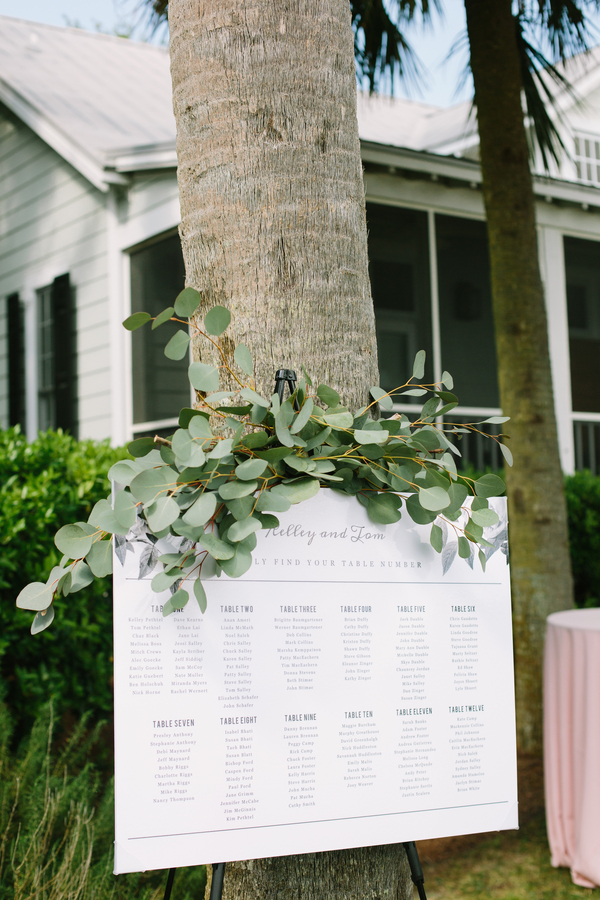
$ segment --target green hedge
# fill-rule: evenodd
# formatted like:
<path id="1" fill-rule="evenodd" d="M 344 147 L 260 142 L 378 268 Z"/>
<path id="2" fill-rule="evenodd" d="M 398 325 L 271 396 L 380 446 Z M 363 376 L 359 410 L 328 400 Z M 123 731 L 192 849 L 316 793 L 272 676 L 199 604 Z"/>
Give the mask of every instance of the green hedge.
<path id="1" fill-rule="evenodd" d="M 569 526 L 569 533 L 576 605 L 580 607 L 600 607 L 600 476 L 592 475 L 589 471 L 584 470 L 567 477 L 565 481 Z"/>
<path id="2" fill-rule="evenodd" d="M 60 431 L 43 433 L 30 444 L 16 427 L 0 433 L 0 690 L 22 734 L 51 695 L 55 698 L 55 712 L 60 715 L 68 712 L 77 717 L 87 709 L 97 716 L 112 715 L 112 599 L 109 578 L 96 584 L 58 604 L 56 620 L 51 628 L 33 637 L 29 633 L 32 614 L 15 608 L 16 596 L 25 584 L 33 580 L 45 581 L 53 565 L 59 564 L 60 555 L 52 542 L 55 532 L 66 523 L 87 519 L 93 504 L 110 490 L 106 474 L 113 462 L 128 455 L 124 449 L 110 449 L 108 442 L 78 441 Z"/>

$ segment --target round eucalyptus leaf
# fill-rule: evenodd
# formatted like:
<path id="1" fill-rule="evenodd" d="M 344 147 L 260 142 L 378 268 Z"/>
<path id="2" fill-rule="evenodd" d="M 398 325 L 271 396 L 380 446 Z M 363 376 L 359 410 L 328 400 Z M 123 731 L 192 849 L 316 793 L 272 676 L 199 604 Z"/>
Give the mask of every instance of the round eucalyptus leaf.
<path id="1" fill-rule="evenodd" d="M 426 352 L 423 350 L 419 350 L 416 355 L 413 366 L 412 378 L 420 380 L 424 377 L 424 369 L 426 357 Z"/>
<path id="2" fill-rule="evenodd" d="M 113 534 L 117 534 L 123 536 L 128 535 L 129 527 L 120 523 L 116 517 L 112 508 L 108 502 L 99 511 L 95 508 L 93 512 L 94 518 L 93 524 L 103 531 Z"/>
<path id="3" fill-rule="evenodd" d="M 128 491 L 119 491 L 115 493 L 113 512 L 116 519 L 119 524 L 129 529 L 134 525 L 137 517 L 137 504 L 132 494 Z"/>
<path id="4" fill-rule="evenodd" d="M 340 404 L 340 396 L 335 390 L 324 384 L 320 384 L 317 389 L 317 395 L 329 408 L 334 408 Z"/>
<path id="5" fill-rule="evenodd" d="M 332 413 L 326 413 L 323 418 L 327 424 L 335 428 L 347 429 L 352 427 L 354 422 L 354 416 L 348 410 Z"/>
<path id="6" fill-rule="evenodd" d="M 225 307 L 218 305 L 208 311 L 204 319 L 204 325 L 207 333 L 215 336 L 219 336 L 226 330 L 230 323 L 231 319 L 231 314 Z"/>
<path id="7" fill-rule="evenodd" d="M 94 580 L 94 576 L 86 562 L 79 560 L 73 567 L 71 571 L 71 578 L 69 582 L 65 582 L 63 589 L 64 595 L 77 592 L 90 585 Z"/>
<path id="8" fill-rule="evenodd" d="M 128 452 L 133 456 L 137 458 L 141 458 L 145 456 L 156 447 L 156 445 L 153 439 L 148 437 L 139 438 L 129 443 L 127 447 Z"/>
<path id="9" fill-rule="evenodd" d="M 429 488 L 419 488 L 419 502 L 424 509 L 431 511 L 439 511 L 444 509 L 450 505 L 450 497 L 447 490 L 441 487 L 434 486 Z"/>
<path id="10" fill-rule="evenodd" d="M 245 399 L 256 405 L 257 405 L 266 409 L 269 409 L 270 405 L 270 401 L 266 400 L 257 393 L 257 392 L 250 388 L 244 388 L 240 391 L 240 395 Z"/>
<path id="11" fill-rule="evenodd" d="M 258 485 L 257 481 L 246 481 L 232 480 L 224 483 L 219 489 L 219 495 L 225 500 L 235 499 L 247 496 L 253 493 L 257 490 Z"/>
<path id="12" fill-rule="evenodd" d="M 187 319 L 193 316 L 201 301 L 201 294 L 193 288 L 187 287 L 179 294 L 175 301 L 174 308 L 176 315 Z"/>
<path id="13" fill-rule="evenodd" d="M 31 626 L 30 633 L 33 635 L 37 634 L 45 630 L 53 621 L 55 614 L 53 605 L 50 605 L 49 607 L 36 613 Z"/>
<path id="14" fill-rule="evenodd" d="M 177 610 L 184 608 L 189 599 L 189 595 L 187 591 L 179 589 L 163 604 L 162 611 L 162 615 L 165 617 Z"/>
<path id="15" fill-rule="evenodd" d="M 474 523 L 480 526 L 485 527 L 495 525 L 500 520 L 497 514 L 494 510 L 487 508 L 475 510 L 471 510 L 471 517 Z"/>
<path id="16" fill-rule="evenodd" d="M 389 432 L 384 430 L 373 430 L 369 429 L 365 430 L 360 430 L 358 429 L 354 431 L 354 438 L 357 444 L 373 444 L 380 445 L 386 442 L 389 437 Z M 334 417 L 326 417 L 327 420 Z"/>
<path id="17" fill-rule="evenodd" d="M 159 497 L 145 512 L 146 519 L 152 531 L 155 533 L 161 532 L 179 518 L 180 510 L 178 505 L 172 497 Z"/>
<path id="18" fill-rule="evenodd" d="M 440 526 L 434 523 L 432 526 L 430 534 L 430 543 L 433 548 L 437 553 L 441 553 L 443 548 L 443 532 Z"/>
<path id="19" fill-rule="evenodd" d="M 135 477 L 130 484 L 130 491 L 136 499 L 144 503 L 148 503 L 165 494 L 170 487 L 174 488 L 177 482 L 177 473 L 169 467 L 164 465 L 160 467 L 145 470 Z"/>
<path id="20" fill-rule="evenodd" d="M 160 593 L 168 589 L 173 584 L 182 577 L 181 572 L 179 571 L 175 573 L 167 573 L 163 572 L 159 573 L 152 578 L 151 585 L 152 590 L 156 593 Z"/>
<path id="21" fill-rule="evenodd" d="M 467 538 L 461 535 L 458 539 L 458 553 L 461 558 L 466 559 L 470 558 L 471 552 L 471 545 Z"/>
<path id="22" fill-rule="evenodd" d="M 437 513 L 426 510 L 420 505 L 418 494 L 411 494 L 406 501 L 406 509 L 412 520 L 417 524 L 430 524 L 436 519 Z"/>
<path id="23" fill-rule="evenodd" d="M 254 480 L 263 474 L 268 465 L 267 461 L 259 459 L 249 459 L 236 467 L 235 472 L 236 477 L 242 480 L 247 481 Z"/>
<path id="24" fill-rule="evenodd" d="M 159 314 L 159 315 L 155 317 L 151 327 L 153 330 L 163 324 L 171 318 L 175 312 L 174 307 L 168 307 Z"/>
<path id="25" fill-rule="evenodd" d="M 121 460 L 114 464 L 108 471 L 108 479 L 123 485 L 128 486 L 136 475 L 139 474 L 140 470 L 133 461 Z"/>
<path id="26" fill-rule="evenodd" d="M 274 489 L 278 494 L 283 496 L 293 504 L 301 502 L 310 498 L 318 493 L 320 487 L 318 480 L 308 477 L 304 477 L 285 484 L 277 485 Z"/>
<path id="27" fill-rule="evenodd" d="M 245 539 L 249 535 L 261 529 L 262 525 L 259 520 L 250 516 L 244 520 L 238 521 L 231 525 L 227 532 L 227 539 L 234 543 Z"/>
<path id="28" fill-rule="evenodd" d="M 257 500 L 256 509 L 259 513 L 268 511 L 275 512 L 286 512 L 291 506 L 291 501 L 286 497 L 281 494 L 274 493 L 273 490 L 261 492 Z"/>
<path id="29" fill-rule="evenodd" d="M 234 355 L 234 360 L 246 375 L 252 376 L 253 372 L 253 363 L 252 356 L 249 349 L 245 344 L 241 343 L 235 348 Z"/>
<path id="30" fill-rule="evenodd" d="M 139 312 L 130 316 L 122 323 L 125 328 L 130 331 L 136 330 L 151 320 L 152 317 L 146 312 Z"/>
<path id="31" fill-rule="evenodd" d="M 474 488 L 477 495 L 484 497 L 501 496 L 505 491 L 506 487 L 504 481 L 498 476 L 490 473 L 483 476 L 474 482 Z"/>
<path id="32" fill-rule="evenodd" d="M 189 594 L 185 589 L 179 588 L 175 593 L 171 595 L 170 600 L 171 606 L 175 609 L 183 609 L 189 601 Z"/>
<path id="33" fill-rule="evenodd" d="M 86 561 L 94 576 L 101 578 L 111 574 L 113 569 L 112 564 L 112 541 L 108 540 L 103 540 L 94 543 L 91 548 L 86 557 Z"/>
<path id="34" fill-rule="evenodd" d="M 232 558 L 236 550 L 232 545 L 221 540 L 211 533 L 205 533 L 198 543 L 215 559 L 222 561 Z"/>
<path id="35" fill-rule="evenodd" d="M 391 524 L 400 520 L 401 516 L 400 507 L 402 500 L 397 494 L 389 493 L 376 493 L 369 496 L 369 501 L 367 507 L 367 511 L 371 519 L 375 522 L 381 524 Z"/>
<path id="36" fill-rule="evenodd" d="M 32 582 L 22 589 L 17 598 L 16 605 L 18 608 L 36 611 L 40 611 L 48 608 L 52 602 L 52 590 L 48 585 L 37 582 Z"/>
<path id="37" fill-rule="evenodd" d="M 393 401 L 390 395 L 377 385 L 370 388 L 370 393 L 383 409 L 390 411 L 393 407 Z"/>
<path id="38" fill-rule="evenodd" d="M 46 583 L 54 593 L 59 588 L 61 580 L 65 577 L 69 570 L 69 569 L 59 566 L 52 567 L 52 569 Z"/>
<path id="39" fill-rule="evenodd" d="M 240 577 L 248 571 L 252 564 L 252 553 L 246 546 L 238 545 L 233 556 L 228 559 L 221 560 L 220 564 L 223 570 L 229 577 L 234 578 Z"/>
<path id="40" fill-rule="evenodd" d="M 258 513 L 258 517 L 261 523 L 261 527 L 264 529 L 270 529 L 279 527 L 280 521 L 277 517 L 269 514 L 262 513 Z"/>
<path id="41" fill-rule="evenodd" d="M 195 439 L 210 440 L 214 437 L 208 420 L 202 416 L 195 416 L 190 421 L 188 428 L 189 434 Z"/>
<path id="42" fill-rule="evenodd" d="M 194 594 L 198 602 L 201 612 L 204 613 L 207 607 L 207 599 L 205 591 L 199 576 L 194 582 Z"/>
<path id="43" fill-rule="evenodd" d="M 186 512 L 182 518 L 185 524 L 195 527 L 203 526 L 211 519 L 214 514 L 217 504 L 217 498 L 215 493 L 211 491 L 207 491 L 202 494 Z"/>
<path id="44" fill-rule="evenodd" d="M 174 360 L 181 360 L 187 355 L 191 339 L 190 335 L 182 330 L 178 330 L 171 338 L 164 348 L 164 355 L 168 358 Z"/>
<path id="45" fill-rule="evenodd" d="M 233 446 L 233 439 L 229 438 L 227 439 L 219 440 L 213 449 L 208 454 L 209 459 L 222 459 L 231 453 Z"/>
<path id="46" fill-rule="evenodd" d="M 55 544 L 61 553 L 72 559 L 79 559 L 85 557 L 92 544 L 92 537 L 76 525 L 64 525 L 56 534 L 54 540 Z"/>
<path id="47" fill-rule="evenodd" d="M 189 379 L 193 387 L 197 390 L 207 393 L 217 391 L 219 387 L 219 372 L 217 368 L 213 366 L 199 362 L 194 362 L 189 366 L 188 373 Z"/>

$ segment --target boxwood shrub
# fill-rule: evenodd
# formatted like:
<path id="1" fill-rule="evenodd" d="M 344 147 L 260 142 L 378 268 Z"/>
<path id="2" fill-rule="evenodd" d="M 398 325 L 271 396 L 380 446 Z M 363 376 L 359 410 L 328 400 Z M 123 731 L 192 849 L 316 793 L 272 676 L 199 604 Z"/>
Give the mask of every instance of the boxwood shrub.
<path id="1" fill-rule="evenodd" d="M 55 713 L 62 715 L 68 712 L 77 717 L 87 709 L 97 716 L 112 715 L 112 600 L 110 578 L 96 583 L 60 604 L 53 627 L 33 637 L 29 633 L 31 613 L 15 609 L 15 598 L 24 585 L 33 580 L 45 581 L 52 567 L 59 562 L 60 555 L 53 543 L 54 534 L 62 525 L 87 518 L 94 503 L 110 491 L 106 473 L 114 461 L 128 455 L 124 449 L 111 449 L 108 442 L 78 441 L 60 431 L 43 433 L 30 444 L 17 427 L 0 433 L 0 691 L 20 731 L 29 727 L 35 716 L 50 697 L 54 697 Z"/>

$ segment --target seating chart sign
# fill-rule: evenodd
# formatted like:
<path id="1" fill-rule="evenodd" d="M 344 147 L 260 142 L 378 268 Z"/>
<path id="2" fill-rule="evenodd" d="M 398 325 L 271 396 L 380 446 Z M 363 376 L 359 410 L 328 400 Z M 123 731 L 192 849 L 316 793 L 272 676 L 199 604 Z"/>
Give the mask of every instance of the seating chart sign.
<path id="1" fill-rule="evenodd" d="M 443 555 L 429 546 L 429 526 L 417 526 L 405 515 L 396 525 L 374 525 L 355 498 L 323 489 L 317 496 L 279 515 L 280 527 L 260 532 L 252 566 L 243 578 L 206 577 L 207 609 L 203 615 L 192 593 L 186 608 L 163 618 L 162 606 L 170 594 L 151 591 L 151 574 L 139 578 L 141 556 L 149 551 L 142 537 L 115 567 L 116 873 L 364 846 L 517 827 L 516 766 L 510 594 L 506 547 L 506 501 L 490 500 L 501 521 L 484 533 L 493 545 L 485 570 L 458 557 L 455 532 L 450 524 Z"/>

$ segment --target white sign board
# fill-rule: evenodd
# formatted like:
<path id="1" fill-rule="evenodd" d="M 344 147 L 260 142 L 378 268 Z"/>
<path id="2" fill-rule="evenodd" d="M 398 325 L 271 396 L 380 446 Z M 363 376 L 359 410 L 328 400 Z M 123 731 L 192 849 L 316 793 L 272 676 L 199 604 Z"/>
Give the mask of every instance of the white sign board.
<path id="1" fill-rule="evenodd" d="M 347 848 L 517 827 L 515 731 L 509 571 L 502 548 L 491 555 L 485 572 L 457 557 L 449 567 L 453 547 L 442 558 L 428 545 L 429 526 L 416 527 L 406 515 L 397 525 L 375 526 L 356 499 L 326 490 L 280 516 L 280 527 L 259 534 L 252 567 L 242 579 L 207 579 L 208 610 L 202 615 L 193 595 L 185 610 L 163 618 L 160 607 L 170 595 L 152 593 L 149 576 L 139 580 L 139 553 L 127 553 L 124 566 L 115 560 L 116 873 Z M 494 500 L 493 504 L 506 528 L 506 502 Z M 496 527 L 497 544 L 503 541 L 502 527 Z"/>

